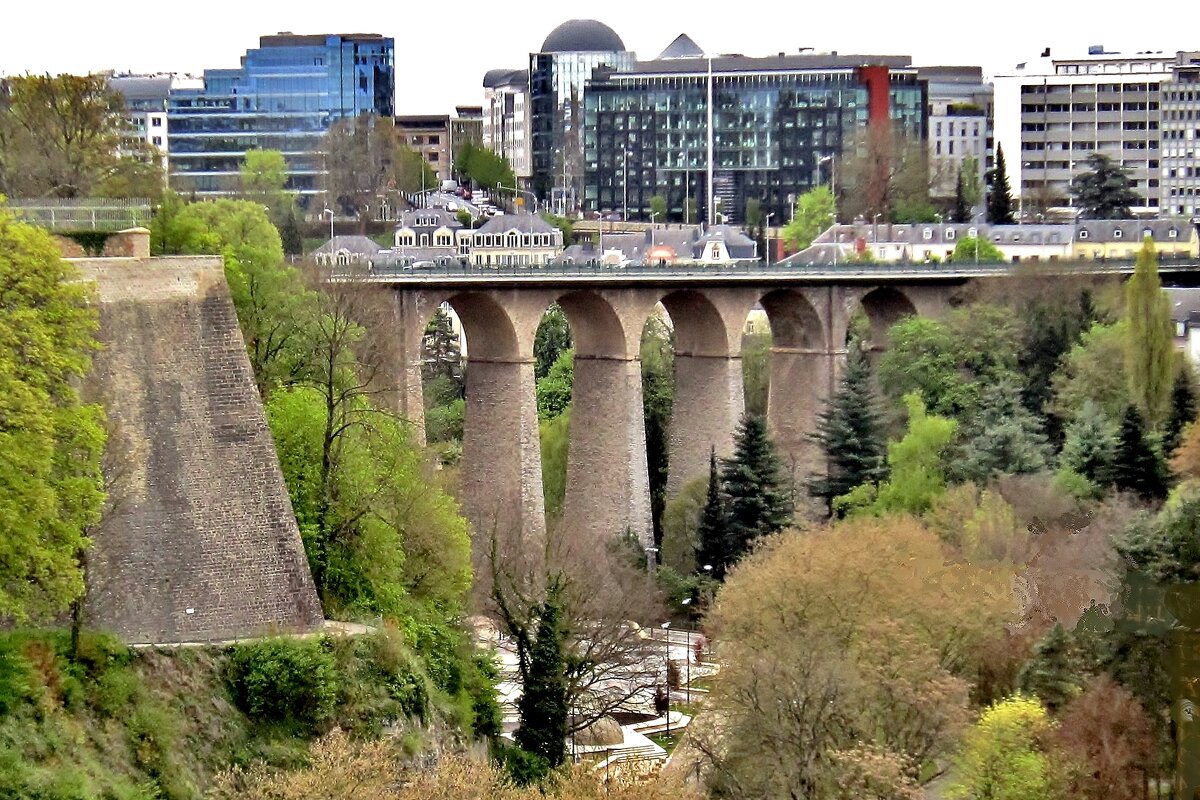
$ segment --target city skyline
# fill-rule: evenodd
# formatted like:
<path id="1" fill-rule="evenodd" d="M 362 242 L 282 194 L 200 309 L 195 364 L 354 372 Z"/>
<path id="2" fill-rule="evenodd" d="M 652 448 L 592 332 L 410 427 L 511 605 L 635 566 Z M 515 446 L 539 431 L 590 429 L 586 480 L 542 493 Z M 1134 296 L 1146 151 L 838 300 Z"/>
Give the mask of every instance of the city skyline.
<path id="1" fill-rule="evenodd" d="M 297 33 L 378 33 L 396 38 L 397 113 L 448 113 L 456 105 L 478 103 L 482 97 L 482 75 L 491 68 L 525 68 L 527 54 L 538 50 L 546 34 L 568 18 L 595 18 L 612 27 L 641 59 L 653 58 L 682 32 L 713 52 L 770 55 L 811 47 L 824 52 L 912 55 L 914 65 L 967 64 L 982 66 L 987 76 L 1001 74 L 1051 48 L 1053 56 L 1077 56 L 1095 44 L 1117 51 L 1197 49 L 1197 38 L 1161 22 L 1189 9 L 1183 2 L 1152 2 L 1154 12 L 1132 16 L 1113 29 L 1081 23 L 1079 9 L 1026 2 L 1011 3 L 987 21 L 960 22 L 960 7 L 930 1 L 909 3 L 900 14 L 895 6 L 869 0 L 848 16 L 843 6 L 772 9 L 773 15 L 720 13 L 685 17 L 669 8 L 620 1 L 601 6 L 575 7 L 535 0 L 516 12 L 477 2 L 445 24 L 426 15 L 419 26 L 408 26 L 406 17 L 350 7 L 331 14 L 328 4 L 298 3 L 235 4 L 229 0 L 213 0 L 204 6 L 204 14 L 188 17 L 183 37 L 178 16 L 164 14 L 144 16 L 117 15 L 110 8 L 68 0 L 52 8 L 26 6 L 6 11 L 9 34 L 0 55 L 0 75 L 101 71 L 202 73 L 204 69 L 233 67 L 260 36 L 288 30 Z M 46 46 L 46 33 L 53 28 L 55 47 Z M 64 17 L 73 20 L 68 29 L 59 24 Z M 981 35 L 971 36 L 972 24 Z M 876 24 L 856 25 L 862 19 Z"/>

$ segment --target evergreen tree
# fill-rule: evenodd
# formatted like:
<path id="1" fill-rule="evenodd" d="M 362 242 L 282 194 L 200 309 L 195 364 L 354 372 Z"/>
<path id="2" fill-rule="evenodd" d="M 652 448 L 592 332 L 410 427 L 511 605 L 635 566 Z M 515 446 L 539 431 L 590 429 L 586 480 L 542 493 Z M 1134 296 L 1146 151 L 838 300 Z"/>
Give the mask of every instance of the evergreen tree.
<path id="1" fill-rule="evenodd" d="M 1020 402 L 1017 387 L 1005 381 L 988 389 L 982 400 L 982 406 L 963 429 L 963 443 L 953 465 L 956 479 L 984 484 L 998 474 L 1020 474 L 1040 471 L 1046 467 L 1049 454 L 1048 444 L 1037 419 Z"/>
<path id="2" fill-rule="evenodd" d="M 726 551 L 728 555 L 726 569 L 748 552 L 758 538 L 778 532 L 789 522 L 792 512 L 780 479 L 780 462 L 767 433 L 765 421 L 761 417 L 746 415 L 742 420 L 736 433 L 734 457 L 723 462 L 721 475 L 723 493 L 726 503 Z"/>
<path id="3" fill-rule="evenodd" d="M 996 158 L 991 190 L 988 199 L 987 214 L 988 222 L 992 224 L 1013 224 L 1012 199 L 1003 151 L 1001 146 L 997 145 Z"/>
<path id="4" fill-rule="evenodd" d="M 565 633 L 561 617 L 561 585 L 552 581 L 545 600 L 538 609 L 538 628 L 531 652 L 527 677 L 517 704 L 520 722 L 514 736 L 515 741 L 521 748 L 544 758 L 552 768 L 559 766 L 564 760 L 568 715 L 565 646 Z"/>
<path id="5" fill-rule="evenodd" d="M 422 343 L 422 380 L 428 397 L 433 405 L 443 405 L 464 396 L 464 385 L 463 364 L 459 336 L 455 333 L 449 313 L 440 306 L 434 313 L 424 332 Z"/>
<path id="6" fill-rule="evenodd" d="M 972 208 L 967 196 L 966 176 L 961 165 L 957 177 L 955 197 L 954 218 L 955 222 L 962 223 L 970 222 L 972 217 Z"/>
<path id="7" fill-rule="evenodd" d="M 1153 242 L 1147 237 L 1138 256 L 1135 271 L 1125 287 L 1126 313 L 1129 325 L 1129 340 L 1126 355 L 1126 370 L 1130 393 L 1150 429 L 1156 428 L 1165 419 L 1175 365 L 1172 327 L 1169 302 L 1162 288 L 1157 269 L 1157 259 Z"/>
<path id="8" fill-rule="evenodd" d="M 283 220 L 280 230 L 281 243 L 285 254 L 291 256 L 299 256 L 303 254 L 303 237 L 298 222 L 294 206 L 289 206 L 287 213 Z"/>
<path id="9" fill-rule="evenodd" d="M 1101 153 L 1093 152 L 1087 159 L 1089 169 L 1076 176 L 1071 183 L 1071 193 L 1086 219 L 1129 219 L 1132 215 L 1131 206 L 1140 204 L 1142 200 L 1132 188 L 1132 182 L 1126 168 L 1115 162 L 1109 157 Z"/>
<path id="10" fill-rule="evenodd" d="M 878 483 L 884 476 L 885 445 L 878 413 L 874 405 L 871 385 L 869 360 L 859 341 L 855 338 L 850 345 L 845 369 L 839 388 L 829 400 L 825 409 L 818 417 L 815 439 L 820 445 L 828 464 L 828 474 L 815 476 L 807 485 L 811 496 L 823 498 L 827 503 L 860 485 Z"/>
<path id="11" fill-rule="evenodd" d="M 1099 487 L 1111 486 L 1117 449 L 1117 430 L 1106 416 L 1100 406 L 1089 400 L 1066 429 L 1064 446 L 1061 455 L 1061 466 L 1081 475 Z"/>
<path id="12" fill-rule="evenodd" d="M 1186 362 L 1178 365 L 1172 390 L 1169 415 L 1164 433 L 1163 446 L 1164 456 L 1172 453 L 1179 447 L 1184 429 L 1196 420 L 1196 400 L 1192 369 Z"/>
<path id="13" fill-rule="evenodd" d="M 535 333 L 534 351 L 535 361 L 535 379 L 544 378 L 562 353 L 572 347 L 572 339 L 570 327 L 566 315 L 556 302 L 546 311 Z"/>
<path id="14" fill-rule="evenodd" d="M 1051 296 L 1036 298 L 1025 304 L 1021 310 L 1022 329 L 1021 344 L 1017 365 L 1020 375 L 1024 376 L 1021 389 L 1022 402 L 1029 411 L 1045 420 L 1047 437 L 1057 446 L 1061 446 L 1063 439 L 1062 421 L 1058 416 L 1047 412 L 1053 398 L 1053 377 L 1060 367 L 1065 357 L 1097 319 L 1089 289 L 1081 290 L 1076 308 L 1063 307 L 1062 298 Z"/>
<path id="15" fill-rule="evenodd" d="M 1056 624 L 1050 633 L 1035 645 L 1032 658 L 1023 666 L 1017 678 L 1022 690 L 1039 698 L 1052 713 L 1063 707 L 1080 692 L 1081 686 L 1077 679 L 1079 672 L 1073 652 L 1072 642 L 1060 622 Z"/>
<path id="16" fill-rule="evenodd" d="M 732 560 L 728 551 L 726 536 L 726 511 L 721 495 L 721 485 L 714 448 L 710 452 L 710 470 L 706 500 L 697 530 L 697 539 L 696 562 L 698 574 L 705 574 L 704 565 L 712 566 L 712 577 L 717 580 L 724 580 L 726 568 Z"/>
<path id="17" fill-rule="evenodd" d="M 1143 418 L 1135 406 L 1131 405 L 1126 408 L 1122 421 L 1113 473 L 1114 483 L 1118 489 L 1135 493 L 1144 500 L 1164 499 L 1167 492 L 1165 467 L 1146 439 Z"/>

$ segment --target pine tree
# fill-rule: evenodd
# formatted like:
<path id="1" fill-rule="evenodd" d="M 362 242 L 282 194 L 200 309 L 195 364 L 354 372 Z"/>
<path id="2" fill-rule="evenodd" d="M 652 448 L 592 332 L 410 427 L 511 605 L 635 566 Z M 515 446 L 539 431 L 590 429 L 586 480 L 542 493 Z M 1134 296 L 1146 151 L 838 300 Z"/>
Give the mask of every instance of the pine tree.
<path id="1" fill-rule="evenodd" d="M 1045 469 L 1049 455 L 1049 447 L 1038 420 L 1021 404 L 1017 387 L 1006 381 L 989 388 L 983 398 L 981 408 L 963 429 L 963 443 L 952 466 L 952 472 L 957 479 L 985 484 L 994 476 L 1002 474 L 1020 474 L 1036 472 Z"/>
<path id="2" fill-rule="evenodd" d="M 1148 426 L 1153 430 L 1165 419 L 1175 365 L 1172 327 L 1169 302 L 1158 277 L 1156 252 L 1152 241 L 1147 237 L 1138 256 L 1135 271 L 1125 288 L 1126 313 L 1129 324 L 1129 344 L 1126 356 L 1126 367 L 1130 392 Z"/>
<path id="3" fill-rule="evenodd" d="M 521 748 L 544 758 L 551 767 L 556 767 L 564 761 L 568 714 L 564 632 L 561 617 L 561 586 L 552 582 L 545 600 L 538 609 L 538 629 L 530 655 L 528 676 L 517 704 L 520 721 L 513 738 Z"/>
<path id="4" fill-rule="evenodd" d="M 1146 439 L 1143 419 L 1136 406 L 1128 405 L 1122 419 L 1113 473 L 1113 481 L 1118 489 L 1134 493 L 1145 500 L 1164 499 L 1167 492 L 1165 467 Z"/>
<path id="5" fill-rule="evenodd" d="M 855 339 L 850 344 L 845 371 L 839 387 L 818 417 L 815 439 L 820 445 L 828 464 L 828 474 L 810 479 L 807 489 L 812 496 L 824 499 L 828 503 L 862 484 L 879 482 L 884 476 L 885 444 L 871 386 L 869 360 L 859 341 Z"/>
<path id="6" fill-rule="evenodd" d="M 1177 367 L 1170 402 L 1170 414 L 1167 420 L 1163 441 L 1163 451 L 1165 455 L 1173 453 L 1178 447 L 1182 439 L 1183 430 L 1196 420 L 1196 402 L 1194 380 L 1191 366 L 1185 362 Z"/>
<path id="7" fill-rule="evenodd" d="M 780 462 L 767 433 L 765 421 L 760 417 L 748 415 L 741 420 L 736 435 L 734 457 L 722 463 L 722 488 L 726 504 L 726 532 L 725 539 L 728 556 L 726 569 L 749 551 L 756 539 L 781 531 L 790 520 L 792 512 L 780 479 Z"/>
<path id="8" fill-rule="evenodd" d="M 710 452 L 710 466 L 708 487 L 705 504 L 697 530 L 698 546 L 696 552 L 696 562 L 699 574 L 705 574 L 704 565 L 712 566 L 712 577 L 717 580 L 724 580 L 726 569 L 731 561 L 726 539 L 726 515 L 725 508 L 721 495 L 721 484 L 714 447 Z"/>
<path id="9" fill-rule="evenodd" d="M 972 209 L 967 197 L 966 177 L 963 170 L 962 166 L 960 166 L 956 184 L 954 218 L 955 222 L 962 223 L 970 222 L 972 217 Z"/>
<path id="10" fill-rule="evenodd" d="M 1093 152 L 1087 159 L 1089 169 L 1079 174 L 1072 180 L 1070 190 L 1077 206 L 1081 208 L 1083 217 L 1090 219 L 1127 219 L 1132 216 L 1131 207 L 1143 201 L 1132 188 L 1132 182 L 1127 169 L 1104 154 Z"/>
<path id="11" fill-rule="evenodd" d="M 1117 447 L 1117 430 L 1097 403 L 1088 400 L 1065 431 L 1065 441 L 1061 456 L 1061 465 L 1086 478 L 1098 487 L 1111 486 Z"/>
<path id="12" fill-rule="evenodd" d="M 1003 224 L 1013 224 L 1012 199 L 1003 151 L 1001 146 L 997 145 L 996 158 L 991 191 L 988 198 L 987 215 L 989 223 L 998 225 Z"/>
<path id="13" fill-rule="evenodd" d="M 1018 681 L 1021 689 L 1038 697 L 1052 713 L 1063 707 L 1079 693 L 1081 686 L 1077 678 L 1079 671 L 1076 666 L 1072 643 L 1060 622 L 1056 624 L 1050 633 L 1035 645 L 1032 658 L 1023 666 L 1018 676 Z"/>
<path id="14" fill-rule="evenodd" d="M 303 237 L 298 224 L 295 208 L 289 207 L 287 215 L 284 219 L 280 231 L 281 243 L 285 254 L 291 256 L 299 256 L 303 254 Z"/>

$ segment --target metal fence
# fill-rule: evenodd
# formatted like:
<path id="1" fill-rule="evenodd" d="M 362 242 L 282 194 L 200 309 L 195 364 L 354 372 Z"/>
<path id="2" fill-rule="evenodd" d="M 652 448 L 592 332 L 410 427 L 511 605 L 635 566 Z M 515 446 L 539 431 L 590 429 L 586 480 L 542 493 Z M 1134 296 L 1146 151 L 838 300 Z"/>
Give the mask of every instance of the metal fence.
<path id="1" fill-rule="evenodd" d="M 3 207 L 19 219 L 34 225 L 56 231 L 117 231 L 134 227 L 149 227 L 153 210 L 150 201 L 145 199 L 98 199 L 76 200 L 42 199 L 17 199 L 10 201 Z"/>

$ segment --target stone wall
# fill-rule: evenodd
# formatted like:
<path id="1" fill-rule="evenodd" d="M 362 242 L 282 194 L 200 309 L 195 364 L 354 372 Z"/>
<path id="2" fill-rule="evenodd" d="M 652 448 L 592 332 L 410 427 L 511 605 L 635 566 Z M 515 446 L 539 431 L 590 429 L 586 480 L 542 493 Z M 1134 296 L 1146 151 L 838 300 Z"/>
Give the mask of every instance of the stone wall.
<path id="1" fill-rule="evenodd" d="M 102 258 L 150 258 L 150 230 L 143 228 L 133 228 L 108 234 L 104 241 L 102 250 L 98 255 Z M 60 234 L 54 234 L 54 238 L 63 257 L 70 259 L 83 259 L 89 256 L 84 247 L 72 237 Z"/>
<path id="2" fill-rule="evenodd" d="M 85 278 L 96 282 L 100 306 L 102 351 L 97 354 L 87 393 L 105 406 L 119 454 L 116 471 L 125 473 L 113 495 L 116 506 L 97 532 L 89 558 L 87 611 L 90 625 L 113 631 L 128 642 L 206 641 L 268 633 L 312 630 L 321 624 L 322 615 L 219 257 L 177 257 L 148 259 L 85 259 L 75 262 Z"/>

